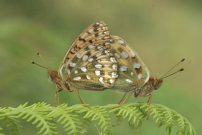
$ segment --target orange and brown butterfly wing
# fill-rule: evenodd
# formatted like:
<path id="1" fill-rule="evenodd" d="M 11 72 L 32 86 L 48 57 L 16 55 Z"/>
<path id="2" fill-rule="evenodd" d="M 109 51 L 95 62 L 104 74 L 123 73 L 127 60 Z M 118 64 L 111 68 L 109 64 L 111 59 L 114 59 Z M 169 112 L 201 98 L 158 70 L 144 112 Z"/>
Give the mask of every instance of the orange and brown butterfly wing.
<path id="1" fill-rule="evenodd" d="M 80 34 L 73 43 L 71 47 L 67 52 L 63 60 L 63 63 L 65 63 L 74 57 L 77 52 L 81 49 L 84 48 L 90 44 L 95 46 L 100 43 L 102 43 L 110 39 L 109 31 L 107 26 L 104 22 L 100 21 L 100 22 L 95 23 L 91 25 Z M 107 42 L 106 43 L 107 45 Z"/>
<path id="2" fill-rule="evenodd" d="M 107 26 L 103 22 L 99 22 L 92 25 L 85 30 L 80 35 L 75 41 L 69 51 L 68 51 L 60 68 L 59 73 L 64 82 L 66 82 L 73 87 L 79 88 L 81 89 L 102 90 L 100 89 L 112 87 L 115 81 L 117 69 L 117 62 L 113 55 L 114 54 L 111 54 L 106 46 L 111 44 L 111 40 Z"/>

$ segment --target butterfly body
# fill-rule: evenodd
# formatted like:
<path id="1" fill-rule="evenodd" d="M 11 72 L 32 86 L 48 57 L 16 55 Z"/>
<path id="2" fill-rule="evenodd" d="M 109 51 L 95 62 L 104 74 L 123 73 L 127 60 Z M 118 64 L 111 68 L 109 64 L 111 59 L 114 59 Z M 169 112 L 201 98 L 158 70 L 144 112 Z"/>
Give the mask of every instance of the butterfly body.
<path id="1" fill-rule="evenodd" d="M 154 90 L 158 90 L 162 84 L 163 82 L 163 80 L 162 79 L 158 79 L 156 78 L 150 77 L 147 83 L 143 84 L 145 85 L 139 88 L 134 88 L 134 97 L 137 97 L 150 96 Z"/>
<path id="2" fill-rule="evenodd" d="M 68 91 L 72 91 L 69 86 L 66 80 L 65 83 L 61 78 L 56 70 L 48 69 L 48 74 L 51 81 L 56 84 L 56 86 L 59 91 L 63 90 Z"/>

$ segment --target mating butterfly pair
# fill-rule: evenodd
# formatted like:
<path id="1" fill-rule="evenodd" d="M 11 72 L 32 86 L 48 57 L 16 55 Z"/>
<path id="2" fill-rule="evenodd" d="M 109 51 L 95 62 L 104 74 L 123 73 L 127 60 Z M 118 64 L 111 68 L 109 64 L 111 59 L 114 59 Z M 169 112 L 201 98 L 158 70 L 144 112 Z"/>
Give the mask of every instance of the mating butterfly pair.
<path id="1" fill-rule="evenodd" d="M 121 100 L 120 99 L 120 104 L 126 101 L 129 95 L 134 94 L 135 97 L 142 96 L 150 96 L 153 90 L 157 90 L 161 85 L 164 79 L 158 79 L 150 76 L 149 72 L 147 68 L 136 52 L 131 49 L 121 37 L 111 35 L 107 26 L 104 22 L 98 22 L 91 25 L 79 35 L 79 36 L 74 42 L 71 47 L 66 54 L 58 72 L 54 70 L 48 69 L 48 73 L 50 78 L 56 85 L 58 89 L 57 93 L 62 90 L 69 91 L 76 91 L 78 94 L 81 102 L 84 103 L 82 99 L 79 94 L 80 89 L 86 90 L 101 91 L 109 89 L 114 90 L 125 92 L 125 94 Z"/>

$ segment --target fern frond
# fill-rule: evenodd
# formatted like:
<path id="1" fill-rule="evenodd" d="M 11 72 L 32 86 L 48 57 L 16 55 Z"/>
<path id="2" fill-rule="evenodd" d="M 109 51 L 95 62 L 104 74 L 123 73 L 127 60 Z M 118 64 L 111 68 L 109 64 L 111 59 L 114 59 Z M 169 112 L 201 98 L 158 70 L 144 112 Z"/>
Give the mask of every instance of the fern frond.
<path id="1" fill-rule="evenodd" d="M 4 121 L 5 126 L 8 128 L 8 131 L 10 135 L 19 135 L 20 133 L 20 129 L 19 131 L 20 125 L 18 121 L 16 116 L 14 115 L 9 114 L 10 110 L 5 108 L 1 108 L 0 111 L 0 120 Z M 1 128 L 0 132 L 0 134 L 2 130 Z"/>
<path id="2" fill-rule="evenodd" d="M 47 115 L 48 114 L 50 110 L 50 106 L 44 103 L 37 103 L 30 106 L 27 106 L 27 104 L 21 105 L 19 107 L 15 108 L 9 108 L 12 110 L 11 112 L 14 116 L 15 114 L 17 118 L 19 118 L 23 119 L 39 128 L 38 134 L 41 135 L 41 134 L 46 135 L 53 135 L 57 134 L 56 129 L 56 125 L 52 118 Z"/>
<path id="3" fill-rule="evenodd" d="M 171 131 L 172 127 L 175 127 L 179 130 L 177 130 L 177 135 L 194 135 L 194 131 L 189 121 L 181 115 L 175 111 L 165 106 L 157 104 L 155 105 L 151 105 L 149 106 L 145 104 L 145 105 L 141 106 L 143 107 L 150 117 L 154 119 L 157 125 L 161 126 L 165 126 L 169 134 L 171 134 Z"/>
<path id="4" fill-rule="evenodd" d="M 101 131 L 103 131 L 103 133 L 98 133 L 101 134 L 106 134 L 104 133 L 108 134 L 109 133 L 112 126 L 111 122 L 110 115 L 106 107 L 100 106 L 91 107 L 89 108 L 84 106 L 78 111 L 81 113 L 83 113 L 83 118 L 91 121 L 97 121 L 97 123 Z"/>
<path id="5" fill-rule="evenodd" d="M 146 115 L 140 110 L 140 108 L 139 104 L 129 104 L 127 105 L 121 106 L 117 108 L 112 109 L 111 112 L 114 112 L 117 117 L 122 117 L 120 118 L 126 119 L 127 117 L 130 126 L 137 128 L 138 127 L 141 125 L 143 118 L 145 118 Z"/>
<path id="6" fill-rule="evenodd" d="M 79 105 L 69 106 L 65 104 L 55 107 L 49 105 L 44 103 L 36 103 L 30 106 L 27 104 L 21 105 L 15 108 L 10 107 L 4 108 L 0 108 L 0 120 L 7 124 L 8 131 L 13 131 L 8 134 L 15 135 L 20 134 L 19 129 L 20 124 L 20 120 L 22 119 L 32 124 L 39 129 L 38 134 L 43 135 L 54 135 L 59 133 L 57 130 L 57 123 L 62 125 L 67 135 L 76 135 L 83 134 L 87 131 L 86 121 L 91 122 L 97 128 L 99 135 L 104 135 L 109 134 L 112 128 L 113 128 L 112 123 L 114 119 L 110 117 L 116 116 L 116 118 L 126 119 L 130 126 L 137 128 L 137 127 L 141 126 L 142 122 L 151 119 L 159 126 L 165 127 L 165 128 L 169 135 L 171 135 L 175 130 L 177 135 L 194 135 L 195 133 L 193 128 L 189 121 L 184 117 L 175 111 L 167 107 L 162 105 L 156 104 L 149 105 L 144 103 L 135 103 L 127 104 L 120 106 L 114 104 L 103 106 L 89 106 Z M 4 130 L 0 126 L 0 135 L 4 135 L 3 132 Z"/>
<path id="7" fill-rule="evenodd" d="M 80 118 L 79 120 L 79 116 L 74 113 L 74 109 L 71 108 L 64 104 L 61 105 L 53 109 L 52 110 L 49 114 L 49 116 L 55 118 L 57 122 L 61 124 L 65 130 L 66 134 L 71 135 L 71 134 L 74 135 L 83 134 L 87 131 L 82 127 L 82 123 Z"/>
<path id="8" fill-rule="evenodd" d="M 177 133 L 179 135 L 183 135 L 181 134 L 186 135 L 193 135 L 194 133 L 194 131 L 190 123 L 187 119 L 180 115 L 175 112 L 174 117 L 176 120 L 176 122 L 179 128 L 177 129 L 179 129 Z"/>

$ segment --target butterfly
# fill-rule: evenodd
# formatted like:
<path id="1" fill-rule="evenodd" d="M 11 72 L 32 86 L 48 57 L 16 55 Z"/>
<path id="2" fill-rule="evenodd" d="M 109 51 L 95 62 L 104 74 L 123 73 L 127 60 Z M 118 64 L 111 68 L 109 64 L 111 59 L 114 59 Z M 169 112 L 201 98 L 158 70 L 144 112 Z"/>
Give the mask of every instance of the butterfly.
<path id="1" fill-rule="evenodd" d="M 100 91 L 113 86 L 114 83 L 117 76 L 117 66 L 118 68 L 117 62 L 114 56 L 110 53 L 108 49 L 107 49 L 112 42 L 107 25 L 103 22 L 98 22 L 91 25 L 79 35 L 79 36 L 73 43 L 71 47 L 67 52 L 64 58 L 58 71 L 53 70 L 49 69 L 48 74 L 51 79 L 56 85 L 59 90 L 58 91 L 64 90 L 67 91 L 77 91 L 78 95 L 79 95 L 79 89 L 92 90 Z M 80 96 L 79 97 L 81 102 L 84 103 Z"/>
<path id="2" fill-rule="evenodd" d="M 121 91 L 126 93 L 119 102 L 120 104 L 125 102 L 128 97 L 127 93 L 132 93 L 135 97 L 142 96 L 147 96 L 151 97 L 153 91 L 158 89 L 161 85 L 163 81 L 163 78 L 158 79 L 150 76 L 150 73 L 148 69 L 137 53 L 129 47 L 129 46 L 121 37 L 115 36 L 110 34 L 108 26 L 104 22 L 100 21 L 95 23 L 91 25 L 80 34 L 73 43 L 69 50 L 67 51 L 58 71 L 50 69 L 48 69 L 48 74 L 53 83 L 55 83 L 58 89 L 57 93 L 63 90 L 71 92 L 76 91 L 78 95 L 81 102 L 84 103 L 84 102 L 79 93 L 79 89 L 86 90 L 101 91 L 106 90 Z M 40 65 L 36 63 L 32 63 L 35 64 Z"/>
<path id="3" fill-rule="evenodd" d="M 119 104 L 123 104 L 129 97 L 131 93 L 136 97 L 143 97 L 147 96 L 149 97 L 147 101 L 149 105 L 151 101 L 152 92 L 159 89 L 163 82 L 163 79 L 175 74 L 184 70 L 183 68 L 180 69 L 168 75 L 166 75 L 182 62 L 186 59 L 184 58 L 182 59 L 160 78 L 150 76 L 150 73 L 147 67 L 144 63 L 142 59 L 140 57 L 137 52 L 130 48 L 130 47 L 121 37 L 112 35 L 111 38 L 113 39 L 113 43 L 109 45 L 112 47 L 109 50 L 115 57 L 117 61 L 118 65 L 118 71 L 117 71 L 119 76 L 111 89 L 116 90 L 118 90 L 126 93 L 119 102 Z M 126 95 L 129 94 L 128 96 Z"/>

